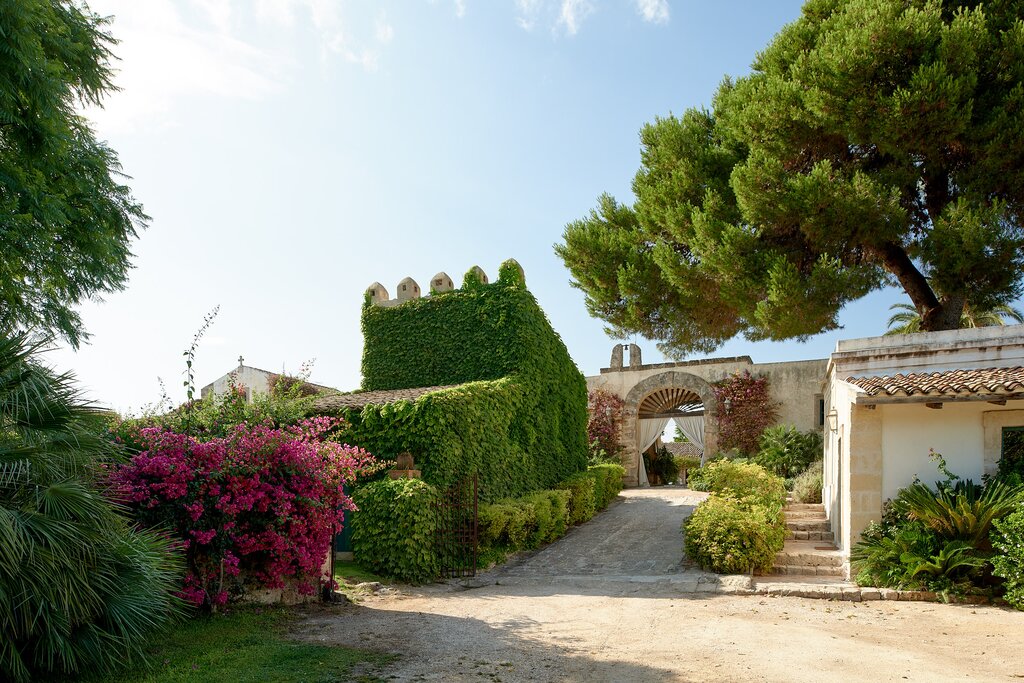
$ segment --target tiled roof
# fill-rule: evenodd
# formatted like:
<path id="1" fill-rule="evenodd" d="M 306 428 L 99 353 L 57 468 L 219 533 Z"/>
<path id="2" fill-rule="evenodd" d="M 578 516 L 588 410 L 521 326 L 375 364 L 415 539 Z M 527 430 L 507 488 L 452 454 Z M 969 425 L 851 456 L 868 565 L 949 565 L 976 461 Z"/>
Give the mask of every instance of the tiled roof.
<path id="1" fill-rule="evenodd" d="M 663 444 L 666 450 L 673 455 L 684 456 L 700 456 L 702 453 L 702 448 L 691 442 L 670 442 Z"/>
<path id="2" fill-rule="evenodd" d="M 318 410 L 360 409 L 368 405 L 379 405 L 391 403 L 403 400 L 414 400 L 426 394 L 460 385 L 446 385 L 429 387 L 359 392 L 347 394 L 335 394 L 322 396 L 315 401 L 314 408 Z"/>
<path id="3" fill-rule="evenodd" d="M 919 396 L 957 396 L 1010 394 L 1024 391 L 1024 366 L 1010 368 L 961 369 L 927 373 L 915 373 L 847 378 L 847 382 L 861 388 L 869 397 L 884 396 L 902 397 Z"/>

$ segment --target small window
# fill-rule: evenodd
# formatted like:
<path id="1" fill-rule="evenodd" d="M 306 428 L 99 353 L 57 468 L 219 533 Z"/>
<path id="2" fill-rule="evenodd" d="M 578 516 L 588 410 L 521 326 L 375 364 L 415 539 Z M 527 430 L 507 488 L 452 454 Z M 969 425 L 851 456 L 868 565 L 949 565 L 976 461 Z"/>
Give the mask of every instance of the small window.
<path id="1" fill-rule="evenodd" d="M 815 427 L 820 429 L 824 427 L 825 419 L 825 402 L 822 395 L 815 395 Z"/>

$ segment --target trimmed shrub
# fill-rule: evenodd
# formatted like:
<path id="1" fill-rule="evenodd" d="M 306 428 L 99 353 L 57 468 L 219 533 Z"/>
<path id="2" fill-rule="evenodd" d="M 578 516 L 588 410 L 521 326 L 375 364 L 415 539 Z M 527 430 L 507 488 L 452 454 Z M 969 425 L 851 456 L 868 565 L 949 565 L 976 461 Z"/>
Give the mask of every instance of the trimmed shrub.
<path id="1" fill-rule="evenodd" d="M 542 490 L 529 495 L 521 499 L 527 504 L 533 507 L 536 525 L 530 540 L 530 547 L 536 547 L 551 542 L 564 535 L 568 527 L 568 513 L 570 492 L 565 490 Z"/>
<path id="2" fill-rule="evenodd" d="M 387 307 L 365 304 L 361 317 L 365 343 L 362 362 L 363 390 L 377 390 L 460 385 L 424 395 L 414 401 L 367 406 L 360 412 L 348 411 L 351 427 L 345 439 L 369 450 L 382 459 L 390 459 L 402 451 L 412 451 L 425 481 L 444 488 L 470 473 L 478 473 L 481 500 L 495 501 L 550 487 L 587 467 L 587 384 L 532 294 L 524 286 L 517 263 L 503 263 L 499 280 L 489 285 L 468 276 L 464 288 Z"/>
<path id="3" fill-rule="evenodd" d="M 686 554 L 705 569 L 719 573 L 748 573 L 754 571 L 768 571 L 772 566 L 775 555 L 784 546 L 785 528 L 781 518 L 781 509 L 765 506 L 728 496 L 713 495 L 699 506 L 684 524 Z"/>
<path id="4" fill-rule="evenodd" d="M 416 479 L 383 479 L 357 487 L 352 498 L 360 510 L 352 519 L 352 541 L 355 560 L 375 573 L 411 583 L 429 582 L 439 575 L 439 564 L 435 546 L 437 523 L 434 504 L 438 497 L 436 489 L 426 482 Z"/>
<path id="5" fill-rule="evenodd" d="M 602 510 L 616 498 L 623 486 L 622 479 L 626 470 L 620 465 L 607 463 L 591 466 L 586 472 L 595 479 L 595 505 L 597 510 Z"/>
<path id="6" fill-rule="evenodd" d="M 588 521 L 596 512 L 596 503 L 595 498 L 596 478 L 589 471 L 577 474 L 558 484 L 556 488 L 569 491 L 570 495 L 569 502 L 569 524 L 573 525 Z"/>
<path id="7" fill-rule="evenodd" d="M 822 437 L 817 431 L 801 432 L 791 425 L 776 425 L 765 430 L 759 440 L 759 449 L 753 461 L 771 473 L 784 478 L 795 477 L 803 472 L 816 460 L 822 457 Z"/>
<path id="8" fill-rule="evenodd" d="M 767 506 L 777 505 L 781 508 L 785 503 L 787 493 L 782 479 L 765 471 L 762 467 L 752 463 L 741 463 L 725 460 L 721 460 L 710 463 L 700 470 L 701 483 L 706 485 L 705 490 L 718 494 L 729 493 L 739 499 L 750 499 L 754 502 Z"/>
<path id="9" fill-rule="evenodd" d="M 1017 609 L 1024 610 L 1024 507 L 1020 507 L 1017 511 L 995 522 L 991 538 L 993 547 L 999 552 L 992 560 L 994 574 L 1005 579 L 1005 600 Z"/>
<path id="10" fill-rule="evenodd" d="M 791 494 L 795 503 L 822 503 L 823 473 L 823 461 L 819 460 L 811 464 L 807 470 L 795 478 Z"/>

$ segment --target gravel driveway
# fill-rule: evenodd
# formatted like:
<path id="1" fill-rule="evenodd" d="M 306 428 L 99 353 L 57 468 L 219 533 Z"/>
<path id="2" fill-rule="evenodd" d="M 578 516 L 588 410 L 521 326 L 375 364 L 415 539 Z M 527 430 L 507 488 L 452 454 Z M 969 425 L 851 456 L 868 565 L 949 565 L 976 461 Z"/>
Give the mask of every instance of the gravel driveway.
<path id="1" fill-rule="evenodd" d="M 625 491 L 621 501 L 551 546 L 521 561 L 481 577 L 476 588 L 439 584 L 369 595 L 357 604 L 313 608 L 295 636 L 312 641 L 399 653 L 398 661 L 375 674 L 388 681 L 735 681 L 1006 681 L 1024 679 L 1024 613 L 999 608 L 904 602 L 840 602 L 784 597 L 746 596 L 693 592 L 689 584 L 708 576 L 682 565 L 679 525 L 696 501 L 693 493 L 675 489 Z"/>

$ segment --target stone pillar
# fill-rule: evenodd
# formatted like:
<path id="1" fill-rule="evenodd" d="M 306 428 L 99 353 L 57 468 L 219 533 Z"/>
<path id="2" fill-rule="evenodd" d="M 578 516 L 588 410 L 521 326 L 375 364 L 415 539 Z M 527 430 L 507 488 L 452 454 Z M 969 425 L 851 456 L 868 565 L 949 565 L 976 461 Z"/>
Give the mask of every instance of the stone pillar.
<path id="1" fill-rule="evenodd" d="M 610 362 L 610 369 L 615 370 L 621 370 L 623 367 L 623 344 L 618 344 L 613 347 Z"/>
<path id="2" fill-rule="evenodd" d="M 843 548 L 847 551 L 860 540 L 861 534 L 871 521 L 880 521 L 882 512 L 882 489 L 883 459 L 882 442 L 883 424 L 882 409 L 853 404 L 851 408 L 848 437 L 842 465 L 843 476 L 847 481 L 846 489 L 849 494 L 843 506 L 845 520 L 843 538 Z"/>
<path id="3" fill-rule="evenodd" d="M 642 365 L 642 355 L 640 347 L 636 344 L 632 343 L 629 346 L 629 368 L 633 370 L 639 370 Z"/>
<path id="4" fill-rule="evenodd" d="M 640 455 L 637 443 L 637 407 L 627 404 L 623 411 L 622 422 L 620 436 L 623 449 L 621 457 L 623 467 L 626 469 L 623 480 L 624 487 L 635 487 L 639 485 L 638 471 Z"/>

